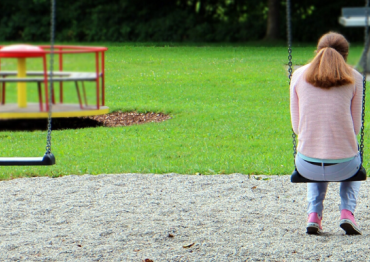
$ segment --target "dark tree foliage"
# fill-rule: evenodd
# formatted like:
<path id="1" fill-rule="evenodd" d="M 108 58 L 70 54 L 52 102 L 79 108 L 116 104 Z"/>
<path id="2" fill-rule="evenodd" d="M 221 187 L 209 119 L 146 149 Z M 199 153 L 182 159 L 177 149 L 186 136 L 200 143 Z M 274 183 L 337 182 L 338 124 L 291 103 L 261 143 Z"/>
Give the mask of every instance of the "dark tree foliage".
<path id="1" fill-rule="evenodd" d="M 56 41 L 193 41 L 228 42 L 258 40 L 263 39 L 266 34 L 268 15 L 268 0 L 155 0 L 93 0 L 57 0 L 56 23 Z M 317 41 L 319 36 L 331 30 L 344 33 L 350 41 L 362 41 L 364 28 L 344 28 L 338 22 L 342 7 L 349 6 L 364 6 L 364 0 L 354 0 L 350 2 L 346 0 L 334 0 L 330 1 L 316 0 L 292 0 L 293 41 Z M 50 0 L 0 0 L 0 41 L 48 41 L 50 28 Z M 278 0 L 277 12 L 279 24 L 277 37 L 281 39 L 286 39 L 286 18 L 285 9 L 286 0 Z"/>
<path id="2" fill-rule="evenodd" d="M 339 24 L 338 20 L 341 15 L 341 11 L 342 7 L 365 7 L 365 0 L 354 0 L 350 1 L 344 0 L 331 0 L 327 1 L 319 0 L 291 0 L 292 6 L 292 24 L 293 40 L 304 41 L 317 41 L 321 35 L 330 31 L 338 32 L 344 34 L 349 41 L 364 41 L 364 27 L 356 27 L 346 28 Z"/>

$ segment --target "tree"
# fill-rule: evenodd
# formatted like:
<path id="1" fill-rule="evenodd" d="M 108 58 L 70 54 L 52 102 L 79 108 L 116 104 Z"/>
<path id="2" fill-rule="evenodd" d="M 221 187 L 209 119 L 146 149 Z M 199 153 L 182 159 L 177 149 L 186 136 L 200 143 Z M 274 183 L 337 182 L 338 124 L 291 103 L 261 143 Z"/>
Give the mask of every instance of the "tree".
<path id="1" fill-rule="evenodd" d="M 267 40 L 275 40 L 279 39 L 280 35 L 280 27 L 279 20 L 280 22 L 279 16 L 280 14 L 279 9 L 280 1 L 278 0 L 268 0 L 267 6 L 268 8 L 267 27 L 266 34 L 264 39 Z"/>

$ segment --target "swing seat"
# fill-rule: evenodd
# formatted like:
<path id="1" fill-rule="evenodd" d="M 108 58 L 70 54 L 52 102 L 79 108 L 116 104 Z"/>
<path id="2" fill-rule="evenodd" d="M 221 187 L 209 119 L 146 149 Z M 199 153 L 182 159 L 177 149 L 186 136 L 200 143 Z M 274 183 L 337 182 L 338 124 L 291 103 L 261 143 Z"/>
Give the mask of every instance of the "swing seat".
<path id="1" fill-rule="evenodd" d="M 367 179 L 367 176 L 365 168 L 361 165 L 361 166 L 357 173 L 351 177 L 345 180 L 341 181 L 318 181 L 310 180 L 304 177 L 295 169 L 292 174 L 291 177 L 291 182 L 294 183 L 311 183 L 330 182 L 337 182 L 356 181 L 363 181 Z"/>
<path id="2" fill-rule="evenodd" d="M 42 157 L 0 157 L 0 166 L 43 166 L 54 165 L 55 163 L 55 158 L 53 154 L 51 153 L 47 154 L 47 153 Z"/>

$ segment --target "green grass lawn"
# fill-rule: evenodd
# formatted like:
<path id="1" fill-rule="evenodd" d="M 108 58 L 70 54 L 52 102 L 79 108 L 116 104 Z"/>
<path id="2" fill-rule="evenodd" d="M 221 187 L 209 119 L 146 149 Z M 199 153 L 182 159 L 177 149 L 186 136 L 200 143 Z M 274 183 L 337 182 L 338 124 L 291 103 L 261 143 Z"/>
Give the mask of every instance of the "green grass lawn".
<path id="1" fill-rule="evenodd" d="M 160 123 L 154 123 L 125 127 L 105 127 L 56 131 L 52 131 L 52 151 L 56 157 L 57 165 L 47 167 L 0 167 L 1 179 L 28 176 L 55 176 L 76 174 L 148 173 L 219 174 L 241 173 L 246 174 L 290 174 L 294 167 L 293 162 L 290 119 L 289 110 L 289 88 L 286 70 L 287 56 L 287 49 L 284 45 L 270 46 L 260 43 L 232 45 L 137 44 L 104 43 L 95 45 L 109 47 L 106 56 L 106 105 L 113 111 L 163 112 L 171 115 L 173 119 Z M 41 156 L 45 153 L 46 131 L 30 132 L 0 132 L 0 139 L 2 146 L 1 156 Z M 93 57 L 88 55 L 66 57 L 65 70 L 94 71 Z M 314 45 L 293 46 L 293 64 L 306 64 L 312 57 L 315 49 Z M 361 54 L 362 45 L 353 45 L 349 58 L 349 63 L 356 64 Z M 73 102 L 76 96 L 73 88 L 66 87 L 66 98 Z M 13 62 L 6 62 L 3 58 L 1 66 L 3 70 L 14 66 Z M 7 102 L 15 101 L 17 93 L 8 91 Z M 36 101 L 35 88 L 29 87 L 29 99 Z M 37 69 L 37 60 L 26 62 L 29 69 Z M 368 152 L 365 147 L 364 166 L 368 166 Z M 92 90 L 90 101 L 95 97 Z M 365 143 L 369 140 L 366 134 Z"/>

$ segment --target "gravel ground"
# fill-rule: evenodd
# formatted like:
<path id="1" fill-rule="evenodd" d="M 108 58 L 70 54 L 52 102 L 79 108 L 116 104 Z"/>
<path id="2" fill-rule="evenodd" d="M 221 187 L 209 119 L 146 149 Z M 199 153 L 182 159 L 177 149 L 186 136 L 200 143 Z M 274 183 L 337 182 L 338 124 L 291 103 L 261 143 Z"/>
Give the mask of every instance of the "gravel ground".
<path id="1" fill-rule="evenodd" d="M 356 213 L 357 220 L 363 231 L 363 236 L 346 236 L 339 226 L 339 183 L 330 183 L 325 206 L 323 226 L 325 234 L 321 236 L 305 235 L 306 211 L 306 184 L 291 184 L 288 176 L 250 176 L 238 174 L 205 176 L 168 174 L 164 175 L 121 174 L 119 175 L 97 175 L 69 176 L 58 178 L 25 178 L 0 182 L 0 261 L 171 261 L 370 261 L 370 240 L 369 235 L 370 213 L 368 208 L 369 202 L 369 187 L 367 183 L 363 184 Z"/>

